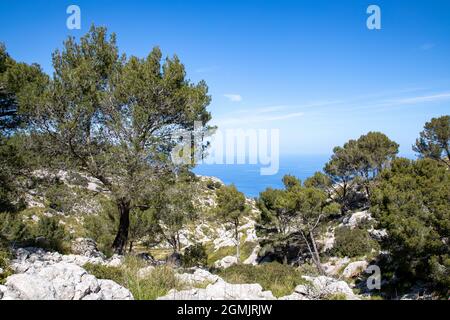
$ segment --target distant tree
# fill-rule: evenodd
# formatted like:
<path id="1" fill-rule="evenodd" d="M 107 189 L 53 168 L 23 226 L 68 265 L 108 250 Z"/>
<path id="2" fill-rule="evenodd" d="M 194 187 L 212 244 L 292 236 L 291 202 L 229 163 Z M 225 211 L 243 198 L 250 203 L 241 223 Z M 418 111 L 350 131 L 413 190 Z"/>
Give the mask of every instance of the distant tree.
<path id="1" fill-rule="evenodd" d="M 325 174 L 321 172 L 315 172 L 313 176 L 310 177 L 305 180 L 304 185 L 305 187 L 316 188 L 321 190 L 327 193 L 331 199 L 331 197 L 332 183 L 330 177 Z"/>
<path id="2" fill-rule="evenodd" d="M 419 154 L 423 158 L 429 158 L 440 161 L 450 167 L 450 116 L 446 115 L 438 118 L 434 118 L 425 124 L 424 129 L 420 134 L 420 135 L 412 149 Z"/>
<path id="3" fill-rule="evenodd" d="M 94 27 L 77 42 L 71 37 L 64 44 L 64 49 L 53 53 L 54 76 L 45 85 L 44 93 L 38 96 L 22 95 L 18 102 L 24 109 L 32 111 L 32 122 L 35 140 L 49 159 L 58 156 L 64 165 L 76 171 L 85 172 L 101 181 L 104 187 L 110 192 L 119 212 L 119 226 L 112 246 L 117 253 L 122 254 L 128 240 L 131 210 L 147 205 L 147 200 L 155 191 L 152 185 L 169 171 L 179 170 L 168 159 L 177 142 L 174 138 L 180 131 L 193 129 L 195 120 L 203 124 L 202 130 L 208 130 L 206 123 L 212 118 L 206 108 L 210 101 L 205 82 L 194 84 L 187 80 L 184 67 L 176 56 L 161 63 L 161 52 L 157 47 L 145 58 L 120 56 L 114 34 L 108 38 L 106 29 Z"/>
<path id="4" fill-rule="evenodd" d="M 258 221 L 258 233 L 268 242 L 273 246 L 282 246 L 284 253 L 284 263 L 287 263 L 287 252 L 289 244 L 300 236 L 319 272 L 323 273 L 323 269 L 320 262 L 319 252 L 316 242 L 316 235 L 318 228 L 324 220 L 327 215 L 339 212 L 340 208 L 338 204 L 331 201 L 325 191 L 311 186 L 302 186 L 298 179 L 295 180 L 292 176 L 286 176 L 283 180 L 285 184 L 285 190 L 280 190 L 268 189 L 260 194 L 257 204 L 261 211 L 261 215 Z M 309 180 L 311 184 L 313 180 Z"/>
<path id="5" fill-rule="evenodd" d="M 371 195 L 371 212 L 379 223 L 378 227 L 386 229 L 388 236 L 387 240 L 382 243 L 382 247 L 390 253 L 392 260 L 389 267 L 394 269 L 398 278 L 405 282 L 409 280 L 428 280 L 445 291 L 446 295 L 450 284 L 450 245 L 449 241 L 450 229 L 450 172 L 446 167 L 431 159 L 413 161 L 401 158 L 393 161 L 391 169 L 383 170 Z"/>
<path id="6" fill-rule="evenodd" d="M 362 155 L 358 149 L 357 140 L 350 140 L 341 147 L 335 147 L 333 150 L 333 154 L 329 162 L 325 164 L 324 171 L 330 178 L 335 199 L 342 205 L 342 211 L 344 212 L 348 210 L 350 206 L 350 199 L 349 195 L 353 190 L 357 182 L 358 174 L 360 171 L 362 160 Z"/>
<path id="7" fill-rule="evenodd" d="M 351 207 L 351 197 L 358 186 L 363 186 L 368 198 L 370 195 L 370 188 L 373 181 L 383 168 L 387 167 L 396 156 L 398 152 L 398 144 L 390 140 L 385 134 L 378 132 L 371 132 L 362 136 L 357 140 L 350 140 L 342 147 L 335 147 L 331 159 L 325 166 L 324 170 L 331 180 L 334 193 L 337 201 L 342 204 L 342 208 L 344 212 Z"/>
<path id="8" fill-rule="evenodd" d="M 362 136 L 357 140 L 358 148 L 362 156 L 360 169 L 360 173 L 367 193 L 370 197 L 370 184 L 373 179 L 377 177 L 380 172 L 389 165 L 396 156 L 398 152 L 399 145 L 395 142 L 389 139 L 385 134 L 378 132 L 370 132 L 367 134 Z"/>
<path id="9" fill-rule="evenodd" d="M 298 231 L 305 242 L 312 259 L 318 270 L 321 274 L 325 274 L 321 264 L 319 251 L 316 242 L 316 235 L 317 229 L 324 220 L 327 215 L 337 213 L 341 210 L 338 204 L 328 201 L 328 197 L 326 193 L 321 190 L 314 188 L 302 187 L 289 191 L 288 192 L 288 197 L 294 204 L 296 215 L 295 223 Z"/>
<path id="10" fill-rule="evenodd" d="M 240 245 L 239 226 L 242 219 L 245 214 L 248 213 L 249 209 L 246 204 L 246 199 L 243 193 L 239 192 L 233 184 L 229 186 L 223 186 L 217 190 L 217 213 L 219 218 L 226 224 L 232 227 L 234 232 L 236 245 L 236 257 L 239 262 L 240 260 Z"/>

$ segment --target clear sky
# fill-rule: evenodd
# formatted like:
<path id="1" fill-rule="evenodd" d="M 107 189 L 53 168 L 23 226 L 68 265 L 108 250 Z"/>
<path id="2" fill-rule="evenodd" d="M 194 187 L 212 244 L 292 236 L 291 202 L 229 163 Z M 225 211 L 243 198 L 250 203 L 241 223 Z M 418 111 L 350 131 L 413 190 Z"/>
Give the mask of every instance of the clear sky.
<path id="1" fill-rule="evenodd" d="M 195 81 L 206 79 L 213 99 L 210 108 L 216 124 L 223 128 L 279 128 L 281 136 L 281 153 L 298 154 L 330 153 L 332 148 L 371 130 L 383 131 L 399 143 L 403 154 L 411 153 L 411 146 L 425 122 L 433 117 L 450 113 L 450 1 L 441 0 L 423 1 L 358 1 L 290 1 L 210 0 L 120 1 L 102 0 L 92 1 L 38 0 L 32 1 L 0 0 L 0 41 L 4 42 L 10 54 L 18 61 L 39 63 L 47 73 L 52 73 L 51 54 L 69 34 L 78 37 L 87 31 L 91 23 L 107 26 L 109 30 L 117 33 L 120 50 L 129 55 L 146 56 L 154 45 L 159 45 L 166 55 L 177 54 L 185 64 L 189 78 Z M 66 28 L 66 9 L 71 3 L 81 7 L 82 30 L 70 30 Z M 368 30 L 366 26 L 366 9 L 372 3 L 381 7 L 382 30 Z"/>

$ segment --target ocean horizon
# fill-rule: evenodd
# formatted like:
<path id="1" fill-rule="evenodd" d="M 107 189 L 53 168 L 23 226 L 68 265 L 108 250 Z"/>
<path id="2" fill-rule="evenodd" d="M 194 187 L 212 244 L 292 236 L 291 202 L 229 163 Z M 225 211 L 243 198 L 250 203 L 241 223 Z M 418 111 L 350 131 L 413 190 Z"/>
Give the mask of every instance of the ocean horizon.
<path id="1" fill-rule="evenodd" d="M 279 169 L 277 173 L 273 175 L 261 175 L 260 172 L 261 167 L 267 167 L 260 164 L 201 164 L 195 167 L 193 171 L 195 174 L 205 176 L 213 176 L 218 178 L 226 184 L 233 184 L 248 197 L 256 197 L 267 188 L 283 188 L 282 179 L 284 175 L 289 174 L 295 176 L 303 181 L 318 171 L 322 171 L 325 164 L 330 158 L 332 154 L 321 154 L 317 155 L 281 155 L 279 161 Z"/>

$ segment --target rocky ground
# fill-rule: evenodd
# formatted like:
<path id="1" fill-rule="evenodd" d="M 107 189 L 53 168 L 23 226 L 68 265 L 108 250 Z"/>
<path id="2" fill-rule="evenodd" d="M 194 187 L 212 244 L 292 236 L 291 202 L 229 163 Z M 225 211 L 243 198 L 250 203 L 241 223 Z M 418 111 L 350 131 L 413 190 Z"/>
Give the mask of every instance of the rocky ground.
<path id="1" fill-rule="evenodd" d="M 75 244 L 78 248 L 80 254 L 63 255 L 55 252 L 50 252 L 37 248 L 20 248 L 15 250 L 15 258 L 11 264 L 14 274 L 8 277 L 5 284 L 0 286 L 0 300 L 133 300 L 132 292 L 110 280 L 98 279 L 86 271 L 83 267 L 86 263 L 118 266 L 122 263 L 123 257 L 117 256 L 107 259 L 95 249 L 95 243 L 88 239 L 77 239 Z M 165 300 L 262 300 L 272 300 L 276 299 L 271 291 L 264 291 L 260 284 L 231 284 L 204 269 L 194 268 L 187 270 L 180 270 L 176 274 L 177 278 L 187 286 L 192 288 L 179 291 L 174 289 L 158 299 Z M 297 286 L 291 295 L 279 298 L 283 300 L 305 300 L 318 299 L 335 294 L 342 294 L 347 299 L 360 299 L 344 281 L 336 280 L 330 277 L 305 277 L 309 284 Z M 152 272 L 155 267 L 150 265 L 138 271 L 142 278 Z M 196 284 L 209 283 L 205 288 L 195 288 Z M 85 252 L 80 252 L 81 244 L 85 244 Z"/>

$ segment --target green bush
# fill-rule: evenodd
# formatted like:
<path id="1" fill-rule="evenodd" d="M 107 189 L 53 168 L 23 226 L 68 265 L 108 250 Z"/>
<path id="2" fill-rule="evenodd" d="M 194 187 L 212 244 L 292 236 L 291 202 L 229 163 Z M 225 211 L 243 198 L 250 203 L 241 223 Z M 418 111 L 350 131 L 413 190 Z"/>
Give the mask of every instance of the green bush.
<path id="1" fill-rule="evenodd" d="M 183 266 L 185 267 L 206 266 L 208 261 L 208 255 L 207 255 L 205 247 L 201 244 L 200 243 L 188 247 L 187 249 L 186 247 L 184 254 L 182 258 Z"/>
<path id="2" fill-rule="evenodd" d="M 22 241 L 30 238 L 30 230 L 25 224 L 17 213 L 0 213 L 0 237 L 2 237 L 4 241 L 13 242 L 18 241 Z"/>
<path id="3" fill-rule="evenodd" d="M 43 248 L 48 249 L 54 250 L 62 253 L 66 253 L 67 251 L 65 240 L 68 240 L 68 236 L 66 232 L 64 227 L 59 223 L 59 219 L 52 217 L 48 217 L 44 216 L 40 218 L 40 219 L 33 233 L 35 238 L 35 245 Z"/>
<path id="4" fill-rule="evenodd" d="M 63 184 L 57 184 L 48 188 L 45 194 L 46 199 L 50 208 L 60 212 L 68 213 L 71 212 L 74 206 L 74 196 L 70 188 Z"/>
<path id="5" fill-rule="evenodd" d="M 9 262 L 11 257 L 11 254 L 5 242 L 0 239 L 0 269 L 4 270 L 0 273 L 0 285 L 4 284 L 4 282 L 8 276 L 12 274 L 12 271 L 9 266 Z"/>
<path id="6" fill-rule="evenodd" d="M 249 284 L 258 283 L 262 286 L 264 290 L 271 290 L 275 297 L 279 297 L 292 294 L 297 285 L 306 283 L 302 277 L 302 273 L 294 267 L 289 265 L 285 265 L 274 262 L 255 266 L 249 265 L 235 265 L 220 271 L 217 273 L 227 282 L 236 284 L 243 283 Z"/>
<path id="7" fill-rule="evenodd" d="M 87 272 L 95 276 L 96 278 L 101 279 L 108 279 L 120 284 L 123 284 L 124 280 L 124 274 L 123 270 L 119 267 L 115 267 L 98 264 L 87 263 L 83 267 Z"/>
<path id="8" fill-rule="evenodd" d="M 371 238 L 367 230 L 359 228 L 352 229 L 347 227 L 340 227 L 335 230 L 335 243 L 333 249 L 331 249 L 330 254 L 332 255 L 344 257 L 355 257 L 367 255 L 371 253 L 372 249 L 379 249 L 378 243 Z"/>
<path id="9" fill-rule="evenodd" d="M 128 256 L 120 267 L 113 267 L 88 263 L 83 266 L 86 271 L 100 279 L 107 279 L 112 280 L 130 290 L 136 300 L 152 300 L 165 295 L 172 289 L 183 289 L 182 285 L 175 275 L 174 271 L 172 268 L 165 266 L 156 267 L 151 273 L 144 277 L 139 277 L 138 274 L 139 270 L 145 266 L 144 262 L 138 258 L 133 256 Z"/>

